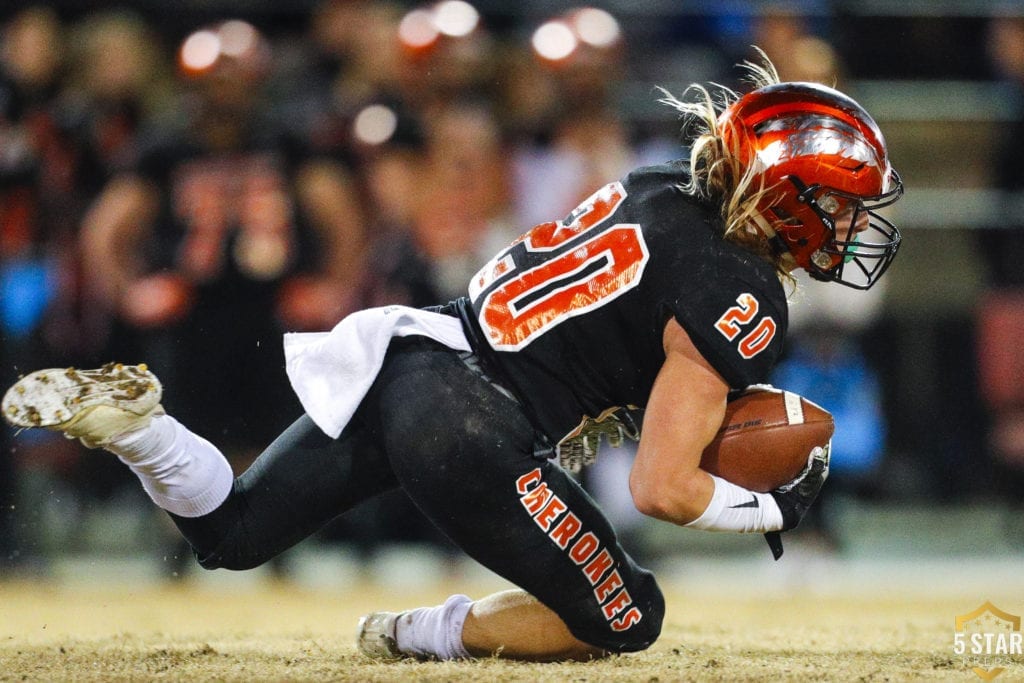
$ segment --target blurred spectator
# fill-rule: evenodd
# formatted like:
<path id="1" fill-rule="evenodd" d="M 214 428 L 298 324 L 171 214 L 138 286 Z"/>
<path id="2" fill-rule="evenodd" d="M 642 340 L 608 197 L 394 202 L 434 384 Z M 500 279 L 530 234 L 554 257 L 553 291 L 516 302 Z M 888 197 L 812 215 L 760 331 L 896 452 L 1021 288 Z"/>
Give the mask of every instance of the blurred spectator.
<path id="1" fill-rule="evenodd" d="M 494 40 L 485 26 L 479 13 L 470 3 L 459 0 L 444 0 L 416 7 L 403 16 L 397 28 L 402 59 L 398 69 L 401 98 L 427 126 L 432 118 L 443 113 L 451 102 L 459 100 L 492 100 L 495 86 L 500 80 L 496 71 L 496 54 Z"/>
<path id="2" fill-rule="evenodd" d="M 7 386 L 24 369 L 52 363 L 56 357 L 73 358 L 79 349 L 72 320 L 63 315 L 76 295 L 74 229 L 81 203 L 78 149 L 65 121 L 59 100 L 64 60 L 64 29 L 55 12 L 39 5 L 17 11 L 2 28 L 0 35 L 0 380 Z M 66 440 L 47 435 L 8 442 L 9 430 L 4 424 L 0 455 L 0 568 L 30 560 L 41 551 L 32 535 L 24 532 L 40 500 L 28 494 L 28 480 L 45 481 L 56 471 L 63 471 L 77 449 L 67 447 Z"/>
<path id="3" fill-rule="evenodd" d="M 170 61 L 160 38 L 138 14 L 124 10 L 110 10 L 89 15 L 75 26 L 69 36 L 69 62 L 64 99 L 74 126 L 87 155 L 88 172 L 83 174 L 83 188 L 93 197 L 114 174 L 128 169 L 134 161 L 140 129 L 173 107 L 173 87 Z"/>
<path id="4" fill-rule="evenodd" d="M 993 18 L 989 26 L 989 55 L 998 79 L 1005 84 L 1013 100 L 1016 114 L 1014 120 L 1001 125 L 993 174 L 993 185 L 1002 195 L 999 209 L 1006 222 L 1001 227 L 982 231 L 980 239 L 989 271 L 989 290 L 978 304 L 978 346 L 981 392 L 990 411 L 989 446 L 997 464 L 1001 492 L 1019 503 L 1024 486 L 1024 371 L 1018 342 L 1024 333 L 1024 228 L 1024 17 L 1014 16 Z"/>
<path id="5" fill-rule="evenodd" d="M 1 295 L 0 322 L 11 364 L 29 367 L 47 359 L 39 347 L 47 314 L 64 285 L 73 285 L 64 276 L 73 262 L 73 227 L 83 199 L 76 183 L 80 180 L 76 144 L 65 124 L 59 100 L 64 47 L 63 28 L 54 12 L 40 7 L 21 11 L 4 27 L 0 49 L 0 270 L 0 282 L 5 288 Z"/>
<path id="6" fill-rule="evenodd" d="M 989 52 L 997 79 L 1005 85 L 1013 102 L 1016 118 L 1000 126 L 992 183 L 994 187 L 1003 193 L 1004 201 L 1001 209 L 1007 220 L 1005 226 L 982 232 L 982 245 L 990 270 L 990 284 L 996 287 L 1024 287 L 1024 220 L 1024 204 L 1019 193 L 1024 192 L 1024 16 L 994 18 L 990 25 Z"/>
<path id="7" fill-rule="evenodd" d="M 418 198 L 422 193 L 420 187 L 427 172 L 426 143 L 418 123 L 397 105 L 371 104 L 358 113 L 354 121 L 356 145 L 369 216 L 368 227 L 369 243 L 365 276 L 360 289 L 360 299 L 364 307 L 399 304 L 421 307 L 439 304 L 443 297 L 434 283 L 430 260 L 418 246 L 412 233 Z"/>
<path id="8" fill-rule="evenodd" d="M 82 212 L 114 176 L 130 169 L 137 160 L 139 139 L 144 128 L 174 109 L 171 63 L 159 38 L 139 15 L 122 9 L 90 14 L 68 31 L 68 62 L 61 99 L 65 120 L 73 132 L 79 151 L 77 189 L 83 196 Z M 86 365 L 106 362 L 108 326 L 104 309 L 88 305 L 88 293 L 81 292 L 71 300 L 65 300 L 69 307 L 66 316 L 76 321 L 73 331 L 78 340 L 80 359 L 65 358 L 64 362 L 72 361 Z M 84 286 L 80 260 L 76 258 L 76 291 Z M 79 226 L 82 217 L 77 215 L 70 225 Z"/>
<path id="9" fill-rule="evenodd" d="M 324 0 L 314 8 L 305 34 L 297 40 L 278 40 L 284 56 L 275 61 L 275 73 L 270 87 L 274 90 L 282 122 L 316 152 L 347 159 L 353 154 L 352 124 L 357 113 L 368 104 L 386 101 L 399 101 L 401 60 L 397 28 L 401 10 L 387 3 L 364 0 Z"/>
<path id="10" fill-rule="evenodd" d="M 426 167 L 424 134 L 419 116 L 403 92 L 403 71 L 406 61 L 398 34 L 402 10 L 390 3 L 361 0 L 324 0 L 314 9 L 304 43 L 306 52 L 284 109 L 295 130 L 302 134 L 313 152 L 343 161 L 352 167 L 365 223 L 366 260 L 356 295 L 360 307 L 397 303 L 416 306 L 434 305 L 441 299 L 432 283 L 427 259 L 419 250 L 411 234 L 414 210 Z"/>
<path id="11" fill-rule="evenodd" d="M 162 371 L 184 403 L 176 408 L 200 432 L 214 430 L 236 455 L 253 451 L 298 414 L 281 362 L 281 333 L 287 329 L 322 329 L 332 324 L 352 307 L 352 286 L 359 280 L 364 243 L 363 220 L 348 173 L 336 164 L 309 158 L 269 124 L 261 97 L 270 47 L 249 23 L 231 21 L 193 34 L 182 45 L 180 57 L 188 88 L 181 124 L 148 145 L 134 169 L 110 181 L 85 220 L 83 243 L 95 296 L 120 320 L 117 353 L 143 357 Z"/>
<path id="12" fill-rule="evenodd" d="M 780 5 L 767 8 L 754 19 L 752 29 L 752 42 L 766 53 L 773 61 L 782 80 L 816 82 L 832 87 L 839 87 L 842 79 L 840 59 L 834 46 L 825 39 L 813 33 L 810 20 L 795 7 Z"/>
<path id="13" fill-rule="evenodd" d="M 522 228 L 511 219 L 509 190 L 504 142 L 494 116 L 485 104 L 457 102 L 436 112 L 427 129 L 426 162 L 417 192 L 413 218 L 412 236 L 419 252 L 429 261 L 433 288 L 443 302 L 464 294 L 470 279 L 483 263 L 521 234 Z"/>
<path id="14" fill-rule="evenodd" d="M 1024 288 L 1000 288 L 992 290 L 980 298 L 978 310 L 977 334 L 980 387 L 982 396 L 989 411 L 988 441 L 989 447 L 1001 476 L 997 477 L 1000 492 L 1019 502 L 1024 488 L 1024 388 L 1020 379 L 1024 376 L 1024 360 L 1019 349 L 1019 341 L 1024 333 Z"/>
<path id="15" fill-rule="evenodd" d="M 349 172 L 336 163 L 306 154 L 304 146 L 275 128 L 264 96 L 271 47 L 249 23 L 234 20 L 191 34 L 181 45 L 179 57 L 185 89 L 178 124 L 158 131 L 145 144 L 134 167 L 112 178 L 85 218 L 82 244 L 94 302 L 108 310 L 116 322 L 109 351 L 112 356 L 143 359 L 158 368 L 180 403 L 171 408 L 198 431 L 219 438 L 234 466 L 240 469 L 301 411 L 284 375 L 281 340 L 284 331 L 328 329 L 356 304 L 356 285 L 362 276 L 365 241 L 364 219 Z M 170 571 L 180 571 L 188 564 L 188 552 L 178 547 Z"/>
<path id="16" fill-rule="evenodd" d="M 514 144 L 538 146 L 548 143 L 558 112 L 558 85 L 555 71 L 538 59 L 535 52 L 528 47 L 515 45 L 503 51 L 499 57 L 502 85 L 494 99 L 502 128 Z"/>
<path id="17" fill-rule="evenodd" d="M 549 73 L 554 86 L 549 111 L 545 114 L 540 102 L 531 108 L 547 120 L 550 128 L 547 138 L 521 141 L 513 156 L 513 187 L 516 217 L 520 226 L 530 226 L 564 216 L 595 189 L 648 161 L 663 162 L 683 153 L 677 147 L 668 152 L 663 148 L 646 149 L 635 140 L 627 120 L 618 106 L 618 90 L 624 81 L 627 65 L 622 33 L 618 21 L 610 14 L 601 10 L 590 8 L 568 12 L 542 23 L 533 34 L 532 43 L 535 58 Z M 520 87 L 520 81 L 512 81 L 511 86 Z"/>

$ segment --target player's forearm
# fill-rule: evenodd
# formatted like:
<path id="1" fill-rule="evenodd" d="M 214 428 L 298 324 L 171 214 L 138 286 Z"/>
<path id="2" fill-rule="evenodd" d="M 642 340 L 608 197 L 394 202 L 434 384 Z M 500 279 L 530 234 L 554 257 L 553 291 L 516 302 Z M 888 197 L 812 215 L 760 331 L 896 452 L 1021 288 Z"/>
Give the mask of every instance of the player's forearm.
<path id="1" fill-rule="evenodd" d="M 679 525 L 684 525 L 698 519 L 711 502 L 715 491 L 714 481 L 709 474 L 696 467 L 685 470 L 682 466 L 670 470 L 662 466 L 666 461 L 654 459 L 645 461 L 638 455 L 630 475 L 630 490 L 635 505 L 640 512 L 653 518 Z"/>
<path id="2" fill-rule="evenodd" d="M 126 177 L 113 180 L 90 208 L 83 220 L 80 235 L 83 264 L 88 275 L 91 294 L 115 305 L 131 281 L 143 270 L 138 248 L 156 211 L 157 199 L 152 188 L 144 182 L 134 177 Z"/>
<path id="3" fill-rule="evenodd" d="M 656 477 L 643 476 L 643 470 L 634 469 L 631 486 L 634 502 L 641 512 L 651 517 L 689 528 L 711 531 L 728 531 L 746 533 L 780 530 L 783 525 L 782 514 L 776 501 L 770 494 L 754 492 L 698 469 L 684 476 L 677 471 Z"/>

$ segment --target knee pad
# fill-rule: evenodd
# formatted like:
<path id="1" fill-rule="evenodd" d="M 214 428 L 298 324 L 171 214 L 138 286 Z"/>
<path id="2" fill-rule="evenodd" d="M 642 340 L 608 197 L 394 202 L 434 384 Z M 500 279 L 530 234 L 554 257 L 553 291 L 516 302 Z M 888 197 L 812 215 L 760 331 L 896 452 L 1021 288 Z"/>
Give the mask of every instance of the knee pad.
<path id="1" fill-rule="evenodd" d="M 224 535 L 213 549 L 204 548 L 192 543 L 193 552 L 198 563 L 202 568 L 207 570 L 224 569 L 235 571 L 241 571 L 253 569 L 274 558 L 277 552 L 270 548 L 254 542 L 247 534 L 230 531 Z"/>
<path id="2" fill-rule="evenodd" d="M 613 612 L 615 601 L 615 596 L 595 610 L 590 607 L 595 604 L 592 599 L 587 601 L 588 609 L 583 613 L 578 613 L 569 618 L 563 617 L 575 637 L 584 642 L 611 652 L 620 653 L 642 651 L 651 646 L 660 635 L 665 611 L 664 598 L 653 576 L 645 570 L 638 569 L 629 585 L 630 605 L 619 612 Z"/>
<path id="3" fill-rule="evenodd" d="M 197 562 L 205 570 L 225 569 L 235 571 L 249 570 L 257 567 L 265 562 L 266 558 L 256 556 L 229 548 L 226 553 L 220 549 L 213 553 L 205 555 L 195 552 Z"/>

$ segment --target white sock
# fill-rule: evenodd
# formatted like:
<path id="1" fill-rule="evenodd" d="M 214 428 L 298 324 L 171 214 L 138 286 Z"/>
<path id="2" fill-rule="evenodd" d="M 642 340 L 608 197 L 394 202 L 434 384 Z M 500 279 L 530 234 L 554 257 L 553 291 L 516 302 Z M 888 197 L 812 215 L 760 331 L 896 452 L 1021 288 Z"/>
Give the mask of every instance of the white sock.
<path id="1" fill-rule="evenodd" d="M 402 615 L 396 622 L 396 640 L 399 650 L 404 653 L 419 656 L 431 656 L 443 660 L 465 659 L 471 658 L 462 641 L 462 631 L 465 620 L 473 601 L 465 595 L 453 595 L 448 598 L 443 605 L 432 607 L 415 609 Z"/>
<path id="2" fill-rule="evenodd" d="M 754 492 L 727 481 L 712 474 L 715 490 L 711 500 L 702 515 L 684 527 L 712 531 L 731 531 L 744 533 L 755 532 L 760 533 L 781 530 L 783 525 L 782 513 L 778 505 L 770 494 Z"/>
<path id="3" fill-rule="evenodd" d="M 199 517 L 213 511 L 226 499 L 232 488 L 234 477 L 231 467 L 221 452 L 209 442 L 190 431 L 169 415 L 153 416 L 148 426 L 115 437 L 105 448 L 118 456 L 136 475 L 151 498 L 159 507 L 182 517 Z"/>

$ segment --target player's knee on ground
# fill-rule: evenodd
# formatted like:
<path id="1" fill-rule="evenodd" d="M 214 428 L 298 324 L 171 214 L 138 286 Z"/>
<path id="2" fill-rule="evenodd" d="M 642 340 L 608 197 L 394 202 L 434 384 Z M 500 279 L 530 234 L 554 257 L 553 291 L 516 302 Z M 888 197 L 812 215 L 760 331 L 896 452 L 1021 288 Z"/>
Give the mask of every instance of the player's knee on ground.
<path id="1" fill-rule="evenodd" d="M 264 552 L 248 543 L 234 543 L 229 540 L 223 543 L 214 551 L 205 553 L 197 549 L 194 550 L 197 561 L 202 568 L 210 570 L 223 569 L 238 571 L 253 569 L 262 565 L 272 559 L 274 555 Z"/>
<path id="2" fill-rule="evenodd" d="M 640 569 L 630 587 L 613 593 L 595 609 L 588 608 L 583 614 L 576 610 L 570 615 L 561 615 L 575 637 L 584 642 L 611 652 L 620 653 L 642 651 L 651 646 L 660 636 L 665 609 L 664 598 L 653 576 L 645 570 Z M 590 600 L 586 603 L 591 606 L 594 601 Z M 617 611 L 619 605 L 625 605 Z"/>
<path id="3" fill-rule="evenodd" d="M 260 530 L 258 525 L 244 523 L 244 516 L 239 511 L 239 497 L 234 496 L 212 513 L 203 517 L 191 519 L 170 515 L 191 546 L 198 564 L 205 569 L 249 570 L 262 565 L 280 553 L 288 545 L 280 543 L 272 543 Z"/>

